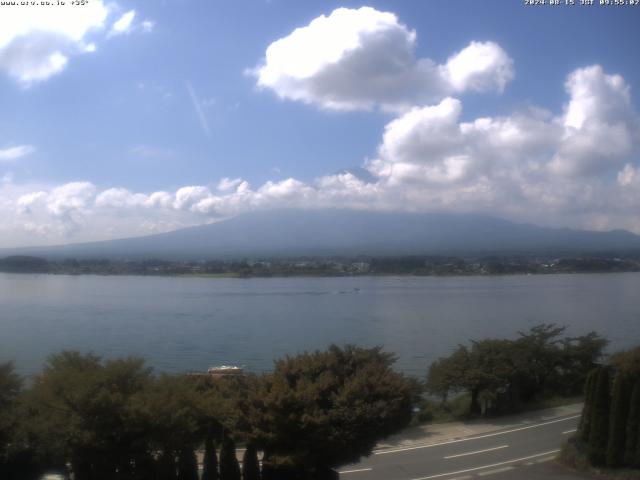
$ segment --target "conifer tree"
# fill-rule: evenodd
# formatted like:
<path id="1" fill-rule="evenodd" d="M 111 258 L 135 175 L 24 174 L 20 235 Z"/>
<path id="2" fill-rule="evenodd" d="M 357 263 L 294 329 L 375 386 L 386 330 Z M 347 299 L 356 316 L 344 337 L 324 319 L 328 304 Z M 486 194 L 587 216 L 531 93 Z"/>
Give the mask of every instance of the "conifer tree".
<path id="1" fill-rule="evenodd" d="M 624 457 L 624 464 L 631 467 L 635 466 L 640 468 L 640 462 L 637 461 L 636 454 L 637 447 L 640 443 L 640 380 L 636 381 L 631 394 L 630 407 L 626 430 L 626 439 Z"/>
<path id="2" fill-rule="evenodd" d="M 177 478 L 176 471 L 177 473 L 177 467 L 175 459 L 173 452 L 163 452 L 158 459 L 157 463 L 158 465 L 158 480 L 176 480 Z"/>
<path id="3" fill-rule="evenodd" d="M 264 450 L 263 453 L 262 465 L 261 474 L 261 480 L 277 480 L 277 476 L 271 463 L 271 459 L 268 451 Z"/>
<path id="4" fill-rule="evenodd" d="M 629 381 L 624 374 L 618 373 L 614 381 L 613 394 L 611 405 L 609 427 L 609 433 L 606 462 L 608 467 L 617 468 L 622 466 L 624 461 L 626 430 L 626 426 L 628 419 L 630 399 Z"/>
<path id="5" fill-rule="evenodd" d="M 221 449 L 220 460 L 220 476 L 221 480 L 241 480 L 241 475 L 238 461 L 236 455 L 236 451 L 235 444 L 231 437 L 227 435 L 224 438 Z"/>
<path id="6" fill-rule="evenodd" d="M 215 445 L 211 436 L 207 436 L 205 443 L 205 450 L 203 462 L 203 469 L 202 480 L 219 480 L 218 463 L 216 453 Z"/>
<path id="7" fill-rule="evenodd" d="M 590 430 L 590 422 L 595 386 L 595 381 L 599 372 L 599 369 L 590 370 L 585 383 L 585 400 L 579 427 L 579 438 L 585 442 L 588 442 Z"/>
<path id="8" fill-rule="evenodd" d="M 590 430 L 587 455 L 590 462 L 594 465 L 601 466 L 605 465 L 608 439 L 610 399 L 610 377 L 608 368 L 601 368 L 598 374 L 594 394 L 592 411 L 590 417 Z"/>
<path id="9" fill-rule="evenodd" d="M 178 480 L 198 480 L 198 474 L 197 459 L 194 450 L 191 448 L 185 448 L 180 451 L 178 461 Z"/>
<path id="10" fill-rule="evenodd" d="M 249 443 L 247 447 L 243 456 L 243 468 L 242 470 L 243 480 L 260 480 L 260 472 L 259 465 L 256 448 L 253 444 Z"/>

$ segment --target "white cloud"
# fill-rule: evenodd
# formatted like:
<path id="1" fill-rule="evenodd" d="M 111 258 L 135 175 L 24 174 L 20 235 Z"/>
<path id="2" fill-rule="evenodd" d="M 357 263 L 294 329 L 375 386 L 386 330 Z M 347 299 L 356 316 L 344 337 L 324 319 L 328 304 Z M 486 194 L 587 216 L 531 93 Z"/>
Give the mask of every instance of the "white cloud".
<path id="1" fill-rule="evenodd" d="M 108 13 L 108 9 L 101 0 L 95 0 L 80 8 L 73 6 L 69 2 L 64 6 L 57 6 L 53 8 L 43 8 L 39 6 L 5 6 L 0 17 L 0 68 L 24 85 L 44 80 L 62 71 L 67 64 L 70 56 L 90 50 L 91 45 L 86 40 L 91 31 L 103 29 Z"/>
<path id="2" fill-rule="evenodd" d="M 142 31 L 145 33 L 151 33 L 155 27 L 155 22 L 147 19 L 148 20 L 144 20 L 141 24 Z"/>
<path id="3" fill-rule="evenodd" d="M 348 172 L 323 176 L 311 182 L 290 178 L 253 187 L 243 178 L 224 178 L 210 185 L 188 185 L 173 190 L 144 193 L 121 188 L 98 189 L 89 182 L 74 182 L 59 186 L 16 186 L 11 179 L 0 184 L 0 218 L 10 220 L 1 226 L 3 242 L 50 243 L 94 240 L 145 234 L 199 224 L 249 211 L 279 208 L 320 208 L 331 207 L 384 210 L 480 212 L 548 225 L 604 229 L 625 227 L 640 234 L 640 156 L 637 115 L 631 106 L 628 86 L 621 77 L 605 74 L 600 67 L 589 67 L 573 71 L 567 78 L 568 101 L 564 110 L 555 114 L 533 107 L 507 115 L 462 121 L 462 101 L 449 96 L 435 104 L 409 109 L 387 124 L 375 157 L 363 165 L 372 178 Z M 576 149 L 573 144 L 596 127 L 609 134 L 619 128 L 627 133 L 599 139 L 605 146 L 594 145 L 590 149 Z M 559 160 L 572 168 L 565 170 L 558 168 Z"/>
<path id="4" fill-rule="evenodd" d="M 96 187 L 89 182 L 71 182 L 55 188 L 46 196 L 46 207 L 48 211 L 57 216 L 69 216 L 73 217 L 76 214 L 81 214 L 95 195 Z"/>
<path id="5" fill-rule="evenodd" d="M 223 192 L 227 192 L 231 190 L 235 189 L 244 181 L 240 178 L 231 179 L 226 177 L 218 182 L 217 186 L 217 190 Z"/>
<path id="6" fill-rule="evenodd" d="M 493 42 L 472 42 L 469 46 L 451 57 L 442 68 L 444 76 L 457 92 L 463 92 L 467 90 L 484 91 L 496 90 L 502 92 L 508 82 L 512 80 L 514 76 L 512 60 L 500 46 Z"/>
<path id="7" fill-rule="evenodd" d="M 93 0 L 81 7 L 75 6 L 68 2 L 64 5 L 60 5 L 44 8 L 40 5 L 25 5 L 3 6 L 0 18 L 0 70 L 16 80 L 23 86 L 27 87 L 35 83 L 43 81 L 63 71 L 69 63 L 71 57 L 79 54 L 96 52 L 97 46 L 90 38 L 105 35 L 106 23 L 111 13 L 118 10 L 117 4 L 106 4 L 104 0 Z M 107 36 L 137 31 L 149 32 L 153 30 L 153 22 L 147 19 L 139 25 L 134 24 L 135 11 L 131 10 L 120 17 L 111 27 Z"/>
<path id="8" fill-rule="evenodd" d="M 378 107 L 388 111 L 402 110 L 418 103 L 437 101 L 454 92 L 495 90 L 502 91 L 513 75 L 512 61 L 503 49 L 493 42 L 473 42 L 460 52 L 451 57 L 446 65 L 438 65 L 429 58 L 415 58 L 416 33 L 401 23 L 393 13 L 378 11 L 368 6 L 357 9 L 338 8 L 328 16 L 323 15 L 311 21 L 309 25 L 296 29 L 289 35 L 274 42 L 267 48 L 263 64 L 250 71 L 256 76 L 258 87 L 271 89 L 281 98 L 317 105 L 323 108 L 339 110 L 368 110 Z"/>
<path id="9" fill-rule="evenodd" d="M 7 162 L 12 162 L 30 154 L 35 151 L 35 147 L 28 145 L 19 145 L 21 146 L 9 147 L 4 149 L 0 149 L 0 163 Z"/>
<path id="10" fill-rule="evenodd" d="M 131 32 L 134 18 L 135 18 L 136 14 L 135 10 L 129 10 L 120 17 L 117 21 L 113 23 L 109 35 L 117 35 L 129 33 Z"/>
<path id="11" fill-rule="evenodd" d="M 598 174 L 606 170 L 624 165 L 640 141 L 638 119 L 631 102 L 629 87 L 620 75 L 606 75 L 600 66 L 596 65 L 575 70 L 567 79 L 565 87 L 570 96 L 562 121 L 564 128 L 564 140 L 551 165 L 554 172 L 566 175 Z"/>

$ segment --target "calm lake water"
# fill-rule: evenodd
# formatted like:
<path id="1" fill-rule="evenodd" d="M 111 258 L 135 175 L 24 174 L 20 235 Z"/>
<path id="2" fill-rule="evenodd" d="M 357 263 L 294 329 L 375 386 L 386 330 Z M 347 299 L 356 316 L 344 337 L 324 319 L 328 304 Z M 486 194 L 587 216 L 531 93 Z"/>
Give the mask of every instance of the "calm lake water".
<path id="1" fill-rule="evenodd" d="M 204 369 L 215 364 L 238 364 L 258 373 L 271 368 L 273 359 L 288 353 L 323 348 L 332 343 L 353 343 L 364 346 L 382 345 L 399 356 L 396 368 L 414 375 L 423 375 L 433 360 L 452 351 L 459 342 L 486 337 L 515 337 L 517 332 L 543 322 L 567 325 L 569 334 L 578 335 L 594 330 L 610 339 L 610 351 L 640 344 L 640 273 L 614 274 L 440 278 L 416 277 L 226 279 L 114 276 L 69 276 L 0 274 L 0 361 L 14 360 L 21 374 L 37 373 L 48 354 L 65 349 L 89 350 L 106 357 L 134 354 L 142 356 L 157 370 L 177 372 Z"/>

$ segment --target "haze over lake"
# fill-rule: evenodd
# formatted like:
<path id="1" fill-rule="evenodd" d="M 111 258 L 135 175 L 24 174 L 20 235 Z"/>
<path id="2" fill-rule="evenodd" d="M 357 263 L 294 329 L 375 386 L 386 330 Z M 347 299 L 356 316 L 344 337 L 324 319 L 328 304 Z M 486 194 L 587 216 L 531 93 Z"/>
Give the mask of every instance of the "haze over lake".
<path id="1" fill-rule="evenodd" d="M 228 279 L 161 277 L 0 274 L 0 361 L 14 360 L 21 374 L 37 373 L 48 354 L 67 348 L 93 352 L 103 356 L 141 355 L 157 370 L 176 372 L 205 369 L 212 364 L 240 364 L 257 373 L 270 369 L 274 358 L 308 349 L 321 349 L 332 343 L 353 343 L 363 346 L 382 345 L 399 356 L 396 368 L 421 377 L 435 358 L 449 353 L 459 342 L 486 337 L 510 337 L 541 322 L 568 325 L 568 335 L 578 335 L 594 330 L 611 340 L 610 352 L 640 343 L 640 273 L 485 277 L 391 277 Z"/>

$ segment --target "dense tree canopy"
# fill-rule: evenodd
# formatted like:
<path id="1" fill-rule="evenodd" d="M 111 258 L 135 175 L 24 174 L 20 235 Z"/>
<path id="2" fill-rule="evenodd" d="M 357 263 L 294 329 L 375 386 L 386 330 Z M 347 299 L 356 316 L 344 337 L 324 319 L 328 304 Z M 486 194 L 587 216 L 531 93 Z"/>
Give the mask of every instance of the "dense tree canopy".
<path id="1" fill-rule="evenodd" d="M 470 414 L 515 410 L 518 405 L 551 392 L 555 394 L 576 394 L 580 392 L 588 373 L 601 355 L 606 341 L 594 333 L 575 338 L 560 338 L 566 328 L 543 324 L 532 328 L 515 340 L 491 339 L 472 341 L 469 347 L 461 345 L 449 356 L 440 359 L 433 363 L 428 373 L 427 388 L 430 393 L 441 397 L 444 402 L 450 394 L 467 392 L 471 395 Z"/>
<path id="2" fill-rule="evenodd" d="M 278 361 L 272 374 L 224 378 L 154 375 L 140 358 L 104 360 L 94 355 L 68 351 L 50 357 L 41 372 L 24 392 L 11 364 L 0 365 L 0 479 L 37 479 L 44 470 L 66 471 L 68 464 L 76 480 L 196 479 L 196 451 L 206 446 L 207 479 L 240 480 L 234 440 L 250 443 L 244 462 L 254 479 L 259 475 L 256 449 L 262 450 L 274 466 L 288 465 L 302 475 L 327 471 L 332 466 L 354 460 L 370 452 L 377 440 L 405 426 L 410 418 L 413 383 L 390 368 L 395 358 L 379 349 L 331 347 L 328 351 L 299 355 Z M 215 457 L 214 441 L 221 445 L 219 463 Z"/>
<path id="3" fill-rule="evenodd" d="M 378 440 L 406 426 L 411 418 L 412 383 L 391 369 L 394 357 L 378 348 L 366 349 L 349 346 L 342 348 L 331 346 L 327 351 L 303 354 L 277 361 L 273 373 L 266 376 L 255 393 L 256 411 L 252 433 L 264 448 L 271 463 L 293 469 L 307 468 L 322 469 L 356 461 L 362 456 L 370 454 Z"/>

